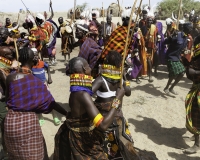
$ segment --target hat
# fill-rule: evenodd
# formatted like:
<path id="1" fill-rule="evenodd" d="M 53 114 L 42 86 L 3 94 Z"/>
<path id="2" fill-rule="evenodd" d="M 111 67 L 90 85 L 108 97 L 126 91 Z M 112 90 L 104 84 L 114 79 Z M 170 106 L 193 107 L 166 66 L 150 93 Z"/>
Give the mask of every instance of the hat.
<path id="1" fill-rule="evenodd" d="M 130 18 L 132 9 L 131 8 L 129 9 L 123 10 L 122 15 L 121 13 L 122 20 L 129 19 Z M 135 13 L 133 13 L 132 20 L 135 20 L 136 16 Z"/>
<path id="2" fill-rule="evenodd" d="M 166 21 L 166 25 L 170 25 L 174 22 L 173 21 L 171 18 L 168 18 L 164 21 Z"/>

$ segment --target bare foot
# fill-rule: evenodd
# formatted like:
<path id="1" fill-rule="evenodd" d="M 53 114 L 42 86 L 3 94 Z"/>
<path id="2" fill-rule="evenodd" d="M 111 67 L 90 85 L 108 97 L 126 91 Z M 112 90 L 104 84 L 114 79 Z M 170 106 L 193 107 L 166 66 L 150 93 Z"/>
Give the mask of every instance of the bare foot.
<path id="1" fill-rule="evenodd" d="M 194 135 L 188 139 L 192 140 L 190 141 L 195 141 L 195 136 Z"/>
<path id="2" fill-rule="evenodd" d="M 142 82 L 138 79 L 136 79 L 136 83 L 139 84 Z"/>
<path id="3" fill-rule="evenodd" d="M 170 93 L 169 89 L 166 89 L 165 87 L 164 91 L 166 94 L 167 95 L 172 97 L 174 96 Z"/>
<path id="4" fill-rule="evenodd" d="M 197 153 L 200 149 L 200 147 L 195 144 L 194 145 L 194 146 L 187 149 L 183 151 L 185 154 L 192 154 Z"/>
<path id="5" fill-rule="evenodd" d="M 170 92 L 175 95 L 177 95 L 179 94 L 172 89 L 169 89 L 169 93 Z"/>

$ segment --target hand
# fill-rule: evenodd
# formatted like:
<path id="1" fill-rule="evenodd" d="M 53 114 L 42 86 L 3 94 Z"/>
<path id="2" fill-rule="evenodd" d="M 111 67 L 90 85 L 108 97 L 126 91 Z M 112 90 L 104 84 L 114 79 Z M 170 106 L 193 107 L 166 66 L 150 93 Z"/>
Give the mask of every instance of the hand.
<path id="1" fill-rule="evenodd" d="M 122 88 L 118 88 L 116 94 L 116 98 L 118 99 L 122 99 L 125 93 L 125 91 L 122 85 Z"/>
<path id="2" fill-rule="evenodd" d="M 50 84 L 52 84 L 53 81 L 50 79 L 48 79 L 47 83 Z"/>

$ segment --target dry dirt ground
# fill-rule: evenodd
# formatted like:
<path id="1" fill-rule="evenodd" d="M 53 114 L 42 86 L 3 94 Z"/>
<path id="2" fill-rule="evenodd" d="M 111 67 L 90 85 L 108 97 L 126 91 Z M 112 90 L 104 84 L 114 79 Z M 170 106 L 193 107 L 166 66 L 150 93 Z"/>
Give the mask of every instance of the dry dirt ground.
<path id="1" fill-rule="evenodd" d="M 187 93 L 192 84 L 185 76 L 175 88 L 179 95 L 175 97 L 169 97 L 163 93 L 163 89 L 167 82 L 168 75 L 166 66 L 159 66 L 158 77 L 154 77 L 154 83 L 149 83 L 147 78 L 141 79 L 142 83 L 138 85 L 135 81 L 131 81 L 131 85 L 132 93 L 131 97 L 125 97 L 123 101 L 123 111 L 124 115 L 129 122 L 130 126 L 130 130 L 132 134 L 134 141 L 134 145 L 139 148 L 155 152 L 159 160 L 196 160 L 200 159 L 200 152 L 196 154 L 192 155 L 186 155 L 182 153 L 182 150 L 189 147 L 193 145 L 193 142 L 189 141 L 188 137 L 192 136 L 185 127 L 185 110 L 184 101 Z M 61 54 L 57 53 L 57 60 L 58 62 L 56 66 L 51 66 L 51 71 L 53 82 L 50 86 L 50 90 L 54 97 L 56 101 L 60 103 L 65 109 L 69 109 L 68 103 L 69 93 L 69 78 L 65 74 L 65 64 L 68 62 L 64 62 L 64 58 Z M 44 115 L 46 121 L 42 128 L 43 133 L 47 144 L 48 153 L 51 158 L 54 150 L 54 137 L 59 127 L 54 125 L 52 120 L 52 115 L 51 114 L 47 115 Z M 80 49 L 76 48 L 71 54 L 71 57 L 76 57 Z M 60 51 L 60 41 L 58 38 L 57 45 L 57 51 Z M 66 118 L 60 115 L 59 115 L 63 122 Z"/>

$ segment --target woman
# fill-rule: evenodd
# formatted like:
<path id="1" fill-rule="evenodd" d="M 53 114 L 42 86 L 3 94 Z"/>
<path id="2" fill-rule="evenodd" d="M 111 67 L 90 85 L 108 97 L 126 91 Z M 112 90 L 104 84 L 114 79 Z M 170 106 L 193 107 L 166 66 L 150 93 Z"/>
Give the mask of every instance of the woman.
<path id="1" fill-rule="evenodd" d="M 114 51 L 109 51 L 101 67 L 100 76 L 96 78 L 94 82 L 93 83 L 92 88 L 93 92 L 97 94 L 97 97 L 95 101 L 95 104 L 102 115 L 107 115 L 110 110 L 113 107 L 111 107 L 113 100 L 116 96 L 116 92 L 120 85 L 121 69 L 122 57 L 118 52 Z M 124 159 L 129 160 L 131 159 L 136 160 L 137 158 L 136 152 L 133 147 L 133 142 L 132 138 L 128 129 L 128 125 L 124 117 L 123 116 L 122 109 L 121 111 L 122 106 L 120 105 L 119 109 L 118 109 L 112 124 L 109 127 L 104 133 L 104 146 L 103 148 L 108 157 L 108 159 Z M 125 95 L 127 96 L 131 96 L 130 82 L 124 80 L 123 85 L 123 86 L 125 90 Z"/>

